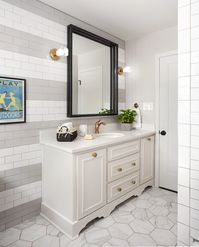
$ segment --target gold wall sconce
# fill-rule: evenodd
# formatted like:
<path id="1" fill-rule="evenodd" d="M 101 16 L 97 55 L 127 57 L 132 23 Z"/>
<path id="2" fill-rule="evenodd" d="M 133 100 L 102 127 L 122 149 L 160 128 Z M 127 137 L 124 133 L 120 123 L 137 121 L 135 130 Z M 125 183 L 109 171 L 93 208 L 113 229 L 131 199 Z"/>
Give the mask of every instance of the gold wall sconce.
<path id="1" fill-rule="evenodd" d="M 52 48 L 49 53 L 50 56 L 52 60 L 57 61 L 62 57 L 64 57 L 68 56 L 68 48 L 64 47 L 63 48 L 55 49 L 57 48 Z"/>
<path id="2" fill-rule="evenodd" d="M 131 73 L 131 68 L 128 66 L 127 66 L 123 68 L 122 66 L 118 66 L 118 75 L 123 75 L 125 73 Z"/>

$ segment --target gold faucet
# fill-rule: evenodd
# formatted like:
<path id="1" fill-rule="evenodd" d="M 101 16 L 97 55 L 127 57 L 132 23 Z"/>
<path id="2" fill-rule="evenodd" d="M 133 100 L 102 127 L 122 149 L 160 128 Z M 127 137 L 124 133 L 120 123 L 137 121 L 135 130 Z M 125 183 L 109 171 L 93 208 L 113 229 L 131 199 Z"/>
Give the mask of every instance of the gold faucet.
<path id="1" fill-rule="evenodd" d="M 101 125 L 107 125 L 105 123 L 100 120 L 98 120 L 95 124 L 95 134 L 99 134 L 99 129 Z"/>

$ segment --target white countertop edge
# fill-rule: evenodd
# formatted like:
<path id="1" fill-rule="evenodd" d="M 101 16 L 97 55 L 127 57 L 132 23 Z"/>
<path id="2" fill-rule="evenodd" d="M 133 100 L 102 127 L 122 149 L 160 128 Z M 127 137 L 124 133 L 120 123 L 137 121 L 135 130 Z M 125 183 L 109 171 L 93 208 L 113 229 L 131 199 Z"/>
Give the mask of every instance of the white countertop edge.
<path id="1" fill-rule="evenodd" d="M 105 148 L 109 146 L 116 145 L 126 142 L 136 140 L 150 136 L 156 134 L 156 131 L 152 130 L 144 130 L 140 129 L 142 130 L 135 130 L 123 132 L 119 131 L 116 132 L 118 133 L 122 133 L 125 135 L 124 136 L 116 138 L 114 138 L 98 137 L 92 140 L 86 140 L 78 138 L 75 141 L 71 142 L 58 142 L 56 139 L 56 133 L 53 133 L 53 135 L 46 136 L 48 135 L 45 134 L 42 138 L 42 132 L 40 135 L 40 144 L 55 148 L 72 154 L 88 151 L 94 149 L 96 149 Z M 52 130 L 51 133 L 52 134 Z"/>

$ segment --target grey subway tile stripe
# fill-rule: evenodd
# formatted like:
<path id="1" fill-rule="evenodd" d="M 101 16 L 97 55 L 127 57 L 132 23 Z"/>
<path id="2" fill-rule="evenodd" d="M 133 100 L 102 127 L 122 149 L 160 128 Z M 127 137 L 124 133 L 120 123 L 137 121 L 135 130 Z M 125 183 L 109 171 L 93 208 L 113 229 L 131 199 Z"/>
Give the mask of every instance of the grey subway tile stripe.
<path id="1" fill-rule="evenodd" d="M 15 5 L 15 6 L 31 12 L 38 15 L 66 26 L 70 24 L 73 24 L 85 29 L 89 30 L 88 31 L 96 33 L 96 34 L 108 39 L 112 40 L 114 42 L 118 43 L 120 48 L 125 48 L 125 41 L 113 36 L 112 35 L 101 30 L 97 28 L 82 21 L 64 13 L 49 6 L 39 1 L 33 0 L 30 1 L 16 0 L 13 3 L 13 0 L 3 0 L 6 2 Z"/>

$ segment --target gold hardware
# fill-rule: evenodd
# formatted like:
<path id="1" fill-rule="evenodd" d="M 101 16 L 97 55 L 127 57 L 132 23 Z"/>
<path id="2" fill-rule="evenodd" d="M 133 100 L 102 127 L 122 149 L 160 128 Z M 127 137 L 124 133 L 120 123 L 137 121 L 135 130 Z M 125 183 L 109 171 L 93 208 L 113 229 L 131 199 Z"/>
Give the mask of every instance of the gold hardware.
<path id="1" fill-rule="evenodd" d="M 136 181 L 132 181 L 132 184 L 136 184 Z"/>
<path id="2" fill-rule="evenodd" d="M 122 188 L 118 188 L 117 191 L 120 192 L 122 191 Z"/>
<path id="3" fill-rule="evenodd" d="M 97 153 L 95 151 L 93 154 L 92 152 L 92 157 L 96 158 L 97 157 Z"/>
<path id="4" fill-rule="evenodd" d="M 60 56 L 57 56 L 56 51 L 57 53 L 57 49 L 55 48 L 54 48 L 50 50 L 49 54 L 52 60 L 57 61 L 60 59 Z"/>
<path id="5" fill-rule="evenodd" d="M 132 163 L 132 166 L 136 166 L 136 163 Z"/>
<path id="6" fill-rule="evenodd" d="M 118 68 L 118 75 L 123 75 L 124 71 L 123 73 L 123 68 L 124 67 L 120 66 Z"/>
<path id="7" fill-rule="evenodd" d="M 98 120 L 95 124 L 95 134 L 99 134 L 99 129 L 101 125 L 107 125 L 105 123 L 100 120 Z"/>
<path id="8" fill-rule="evenodd" d="M 122 172 L 122 168 L 118 168 L 118 171 L 121 172 Z"/>
<path id="9" fill-rule="evenodd" d="M 146 139 L 149 141 L 151 141 L 151 138 Z"/>

